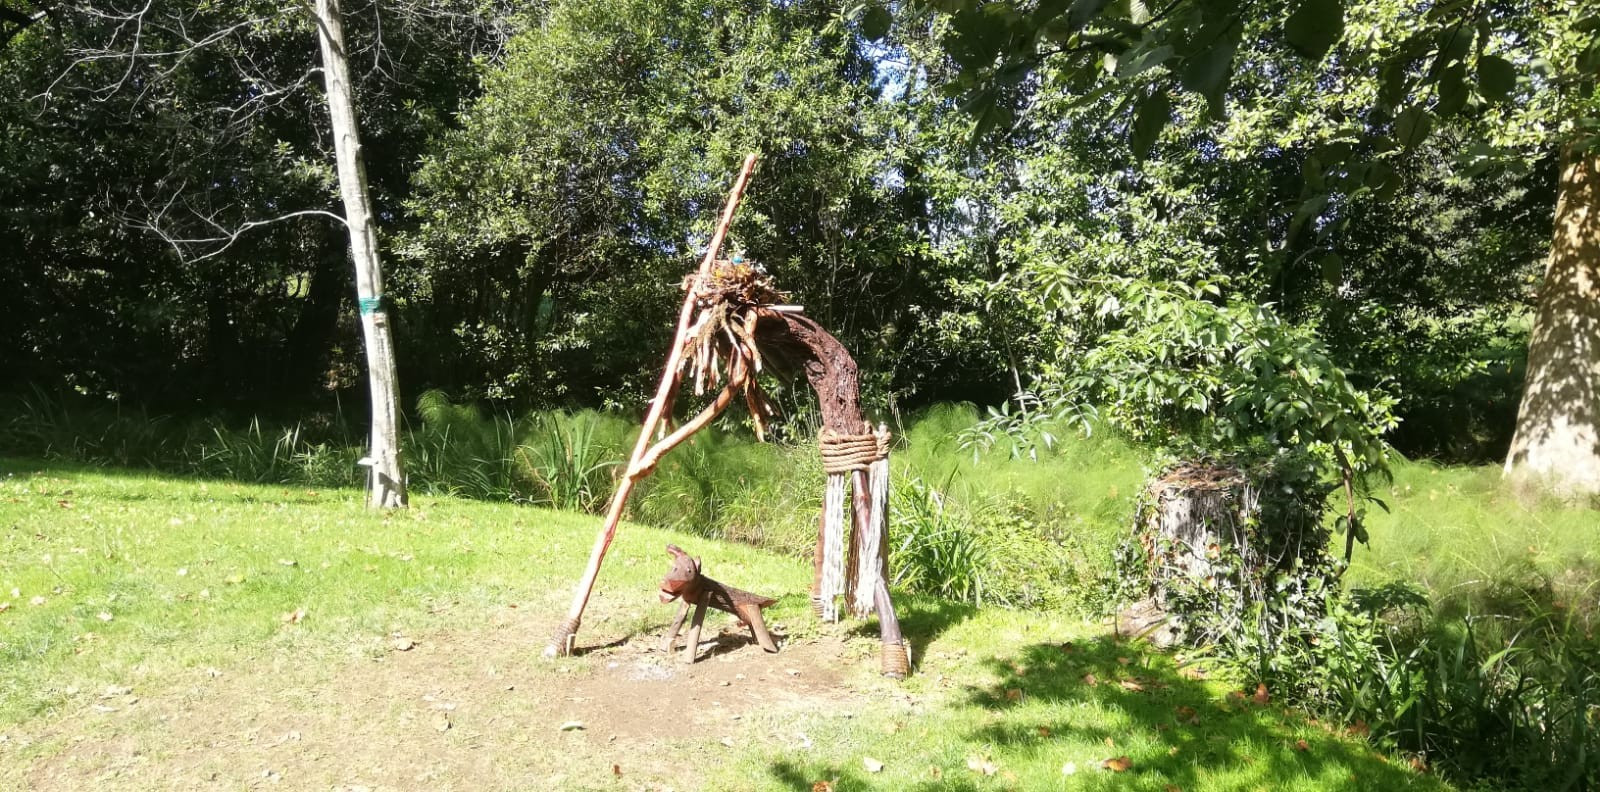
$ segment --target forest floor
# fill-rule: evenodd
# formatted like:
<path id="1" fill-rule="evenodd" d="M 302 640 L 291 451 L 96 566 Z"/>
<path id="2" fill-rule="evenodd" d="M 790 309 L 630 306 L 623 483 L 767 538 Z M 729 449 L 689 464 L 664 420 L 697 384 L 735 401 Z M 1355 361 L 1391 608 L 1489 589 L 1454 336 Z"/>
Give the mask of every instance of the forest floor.
<path id="1" fill-rule="evenodd" d="M 915 650 L 916 672 L 902 683 L 879 678 L 873 623 L 818 626 L 808 617 L 806 562 L 683 534 L 626 525 L 607 562 L 573 657 L 547 661 L 539 655 L 566 603 L 599 521 L 588 516 L 443 498 L 419 498 L 405 513 L 371 514 L 356 491 L 317 492 L 0 460 L 0 788 L 7 789 L 897 789 L 1072 789 L 1205 790 L 1444 789 L 1444 785 L 1352 734 L 1278 707 L 1269 691 L 1245 691 L 1173 656 L 1108 637 L 1105 626 L 1058 614 L 975 608 L 930 599 L 901 597 L 902 622 Z M 667 541 L 703 555 L 708 575 L 783 599 L 767 613 L 783 649 L 768 656 L 720 617 L 710 623 L 699 662 L 689 666 L 656 648 L 675 607 L 655 601 L 656 582 L 668 567 Z"/>

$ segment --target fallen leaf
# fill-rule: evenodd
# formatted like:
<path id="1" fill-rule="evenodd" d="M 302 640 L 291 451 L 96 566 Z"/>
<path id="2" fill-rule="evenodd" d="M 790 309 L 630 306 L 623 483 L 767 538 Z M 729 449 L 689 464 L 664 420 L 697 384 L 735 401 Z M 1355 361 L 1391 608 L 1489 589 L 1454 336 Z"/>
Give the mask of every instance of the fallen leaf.
<path id="1" fill-rule="evenodd" d="M 1268 703 L 1270 699 L 1267 689 L 1264 683 L 1258 683 L 1253 699 L 1254 703 L 1260 705 L 1264 705 Z"/>
<path id="2" fill-rule="evenodd" d="M 225 581 L 230 584 L 241 584 L 245 579 L 243 574 L 236 574 L 229 576 Z"/>
<path id="3" fill-rule="evenodd" d="M 1076 773 L 1078 769 L 1075 763 L 1070 761 L 1063 764 L 1060 772 L 1064 775 L 1072 775 Z"/>
<path id="4" fill-rule="evenodd" d="M 1005 698 L 1009 701 L 1020 701 L 1022 697 L 1022 689 L 1012 688 L 1005 691 Z"/>
<path id="5" fill-rule="evenodd" d="M 884 726 L 884 731 L 889 734 L 894 734 L 900 731 L 902 727 L 902 724 L 895 722 L 889 722 Z"/>
<path id="6" fill-rule="evenodd" d="M 566 721 L 558 727 L 558 731 L 566 731 L 585 730 L 585 725 L 580 721 Z"/>
<path id="7" fill-rule="evenodd" d="M 107 622 L 112 621 L 114 617 L 111 613 L 102 611 L 97 614 L 97 618 L 103 622 Z"/>
<path id="8" fill-rule="evenodd" d="M 1163 792 L 1182 792 L 1182 788 L 1172 784 L 1168 784 L 1163 787 Z"/>
<path id="9" fill-rule="evenodd" d="M 440 714 L 433 722 L 434 728 L 440 732 L 444 732 L 452 728 L 452 724 L 448 716 Z"/>
<path id="10" fill-rule="evenodd" d="M 1125 666 L 1130 664 L 1132 662 L 1131 658 L 1124 656 L 1119 656 L 1117 659 L 1118 664 Z"/>
<path id="11" fill-rule="evenodd" d="M 723 745 L 729 748 L 734 748 L 734 743 L 731 737 L 724 736 L 718 741 Z"/>
<path id="12" fill-rule="evenodd" d="M 1085 684 L 1092 687 L 1097 685 L 1098 681 L 1096 677 L 1093 673 L 1088 673 L 1081 679 Z"/>
<path id="13" fill-rule="evenodd" d="M 612 770 L 614 777 L 622 777 L 622 772 L 619 764 L 613 764 Z"/>
<path id="14" fill-rule="evenodd" d="M 986 776 L 993 776 L 999 768 L 986 757 L 974 755 L 967 758 L 966 765 L 970 770 L 974 771 Z"/>
<path id="15" fill-rule="evenodd" d="M 862 761 L 863 765 L 868 772 L 873 773 L 877 773 L 882 771 L 884 767 L 884 763 L 870 756 L 863 756 Z"/>
<path id="16" fill-rule="evenodd" d="M 1074 643 L 1069 641 L 1060 645 L 1060 651 L 1065 654 L 1069 654 L 1075 651 Z"/>
<path id="17" fill-rule="evenodd" d="M 1133 692 L 1144 692 L 1144 686 L 1138 679 L 1123 679 L 1119 683 L 1123 689 Z"/>
<path id="18" fill-rule="evenodd" d="M 815 781 L 811 788 L 812 792 L 833 792 L 833 784 L 829 781 Z"/>
<path id="19" fill-rule="evenodd" d="M 1309 750 L 1309 743 L 1304 739 L 1298 739 L 1295 744 L 1295 749 L 1298 751 L 1304 752 Z"/>
<path id="20" fill-rule="evenodd" d="M 1115 747 L 1115 744 L 1113 738 L 1109 736 L 1106 736 L 1103 741 L 1108 748 Z"/>
<path id="21" fill-rule="evenodd" d="M 1037 732 L 1040 737 L 1047 737 L 1051 736 L 1051 730 L 1046 726 L 1037 726 Z"/>
<path id="22" fill-rule="evenodd" d="M 405 637 L 395 637 L 391 643 L 392 650 L 404 652 L 408 651 L 415 647 L 415 643 L 412 639 Z"/>
<path id="23" fill-rule="evenodd" d="M 45 604 L 46 598 L 42 596 L 35 596 L 30 599 L 30 604 L 34 606 L 39 606 Z"/>
<path id="24" fill-rule="evenodd" d="M 11 603 L 5 602 L 0 604 L 0 613 L 5 612 L 11 608 Z"/>
<path id="25" fill-rule="evenodd" d="M 1191 680 L 1203 680 L 1207 678 L 1207 673 L 1203 668 L 1194 665 L 1180 667 L 1178 671 L 1180 677 Z"/>
<path id="26" fill-rule="evenodd" d="M 1364 720 L 1357 720 L 1349 726 L 1347 730 L 1351 735 L 1365 737 L 1370 734 L 1370 729 Z"/>
<path id="27" fill-rule="evenodd" d="M 306 616 L 306 612 L 304 608 L 299 608 L 286 614 L 281 618 L 283 622 L 289 624 L 297 624 L 304 620 Z"/>
<path id="28" fill-rule="evenodd" d="M 1199 718 L 1198 712 L 1195 708 L 1187 706 L 1178 706 L 1175 711 L 1180 722 L 1198 726 Z"/>
<path id="29" fill-rule="evenodd" d="M 1128 770 L 1132 767 L 1132 762 L 1130 758 L 1125 755 L 1104 760 L 1101 764 L 1102 768 L 1110 770 L 1114 772 L 1124 772 Z"/>

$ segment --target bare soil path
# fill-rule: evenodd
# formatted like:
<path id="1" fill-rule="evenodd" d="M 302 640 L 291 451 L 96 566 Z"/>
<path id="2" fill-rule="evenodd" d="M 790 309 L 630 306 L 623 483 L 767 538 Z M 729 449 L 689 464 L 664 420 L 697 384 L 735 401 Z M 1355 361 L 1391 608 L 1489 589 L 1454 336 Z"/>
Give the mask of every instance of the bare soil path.
<path id="1" fill-rule="evenodd" d="M 5 736 L 0 755 L 33 756 L 24 781 L 35 790 L 146 789 L 496 790 L 501 789 L 695 789 L 705 769 L 748 739 L 805 739 L 804 735 L 779 735 L 787 713 L 848 710 L 867 700 L 852 680 L 870 686 L 872 640 L 819 637 L 789 641 L 775 656 L 763 652 L 730 622 L 701 642 L 701 661 L 689 666 L 657 649 L 662 624 L 631 634 L 603 625 L 583 636 L 592 648 L 580 656 L 551 662 L 538 658 L 550 619 L 507 607 L 478 629 L 389 638 L 384 644 L 351 647 L 347 660 L 332 665 L 276 656 L 249 667 L 197 670 L 192 680 L 163 689 L 114 688 L 83 692 L 82 705 Z"/>

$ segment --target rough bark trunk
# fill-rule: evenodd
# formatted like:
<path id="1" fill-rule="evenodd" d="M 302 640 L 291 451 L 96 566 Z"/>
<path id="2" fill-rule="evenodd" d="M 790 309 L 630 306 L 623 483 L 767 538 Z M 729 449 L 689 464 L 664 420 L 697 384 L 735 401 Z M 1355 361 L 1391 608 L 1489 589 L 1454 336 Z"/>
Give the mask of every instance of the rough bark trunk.
<path id="1" fill-rule="evenodd" d="M 1515 433 L 1504 468 L 1505 475 L 1567 497 L 1600 494 L 1600 152 L 1569 148 L 1563 151 L 1558 202 L 1555 213 L 1553 243 L 1530 341 L 1526 381 Z"/>
<path id="2" fill-rule="evenodd" d="M 359 307 L 365 343 L 371 399 L 369 505 L 378 508 L 404 507 L 408 504 L 399 450 L 397 381 L 392 339 L 387 316 L 373 215 L 352 92 L 338 0 L 315 0 L 313 10 L 318 31 L 338 174 L 355 268 Z"/>

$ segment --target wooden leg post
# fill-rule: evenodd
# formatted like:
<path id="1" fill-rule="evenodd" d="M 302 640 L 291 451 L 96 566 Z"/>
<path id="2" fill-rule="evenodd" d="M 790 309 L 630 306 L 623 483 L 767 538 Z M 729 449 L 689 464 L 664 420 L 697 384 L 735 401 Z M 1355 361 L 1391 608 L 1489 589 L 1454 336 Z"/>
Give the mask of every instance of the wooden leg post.
<path id="1" fill-rule="evenodd" d="M 670 655 L 673 650 L 678 635 L 688 614 L 690 603 L 683 601 L 674 620 L 671 624 L 662 644 L 662 652 Z"/>
<path id="2" fill-rule="evenodd" d="M 570 654 L 574 648 L 575 636 L 605 555 L 614 538 L 628 497 L 637 479 L 648 474 L 650 465 L 640 469 L 640 463 L 651 448 L 651 439 L 665 417 L 665 412 L 680 383 L 683 349 L 695 305 L 695 291 L 691 288 L 686 291 L 673 341 L 659 386 L 629 459 L 627 472 L 613 495 L 606 519 L 592 549 L 588 564 L 575 592 L 567 617 L 557 628 L 544 652 L 545 657 Z M 699 277 L 705 277 L 717 258 L 736 210 L 756 164 L 757 155 L 751 154 L 746 159 L 724 207 L 723 213 L 698 270 Z"/>
<path id="3" fill-rule="evenodd" d="M 688 640 L 684 655 L 684 662 L 690 664 L 696 662 L 701 632 L 707 608 L 703 602 L 696 605 L 688 636 Z"/>

